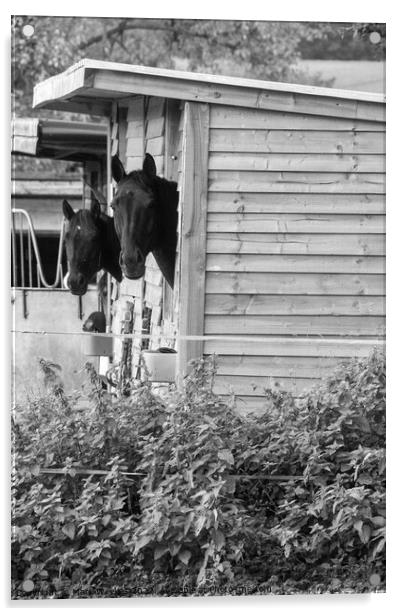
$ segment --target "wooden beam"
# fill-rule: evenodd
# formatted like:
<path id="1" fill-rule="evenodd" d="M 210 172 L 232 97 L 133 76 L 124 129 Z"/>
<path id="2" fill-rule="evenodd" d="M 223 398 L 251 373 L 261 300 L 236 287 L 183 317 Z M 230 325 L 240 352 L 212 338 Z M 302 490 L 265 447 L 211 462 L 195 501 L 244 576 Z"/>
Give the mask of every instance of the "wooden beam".
<path id="1" fill-rule="evenodd" d="M 80 93 L 86 97 L 106 98 L 110 99 L 139 94 L 192 101 L 296 113 L 381 122 L 385 121 L 385 99 L 383 95 L 301 85 L 209 75 L 101 61 L 88 59 L 83 59 L 62 73 L 38 84 L 34 91 L 34 107 L 62 108 L 67 99 L 75 99 Z"/>
<path id="2" fill-rule="evenodd" d="M 191 103 L 186 103 L 185 109 L 184 132 L 183 173 L 181 192 L 181 244 L 180 299 L 180 308 L 178 330 L 179 337 L 189 335 L 202 335 L 204 326 L 206 240 L 206 219 L 208 186 L 207 181 L 209 122 L 209 106 L 205 104 Z M 203 356 L 203 341 L 190 341 L 180 340 L 178 347 L 178 363 L 179 375 L 185 374 L 190 360 Z"/>
<path id="3" fill-rule="evenodd" d="M 196 74 L 188 73 L 187 79 L 179 80 L 176 75 L 170 76 L 159 74 L 141 74 L 129 71 L 116 71 L 112 64 L 108 70 L 95 70 L 93 88 L 104 92 L 108 91 L 126 96 L 131 93 L 194 101 L 278 111 L 367 120 L 380 122 L 385 120 L 385 106 L 382 101 L 365 101 L 354 98 L 351 92 L 349 98 L 342 96 L 339 91 L 328 89 L 324 90 L 304 86 L 298 89 L 292 84 L 287 84 L 283 90 L 278 85 L 255 81 L 249 85 L 246 80 L 230 81 L 221 78 L 219 83 L 213 82 L 209 77 L 203 80 L 196 79 Z"/>

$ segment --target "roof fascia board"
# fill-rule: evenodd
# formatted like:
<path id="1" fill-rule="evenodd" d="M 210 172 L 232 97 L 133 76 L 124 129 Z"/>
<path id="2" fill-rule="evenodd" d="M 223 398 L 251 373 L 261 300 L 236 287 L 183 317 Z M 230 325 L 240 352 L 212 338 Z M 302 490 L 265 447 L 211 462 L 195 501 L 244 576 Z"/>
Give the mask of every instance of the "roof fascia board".
<path id="1" fill-rule="evenodd" d="M 90 60 L 83 60 L 64 72 L 38 84 L 34 90 L 34 106 L 108 115 L 112 100 L 116 100 L 116 92 L 120 93 L 122 98 L 135 95 L 147 95 L 178 99 L 255 108 L 361 119 L 380 121 L 385 121 L 385 97 L 377 94 L 365 93 L 280 83 L 192 73 Z M 95 98 L 97 90 L 102 100 Z M 111 98 L 107 99 L 107 92 L 111 92 Z"/>

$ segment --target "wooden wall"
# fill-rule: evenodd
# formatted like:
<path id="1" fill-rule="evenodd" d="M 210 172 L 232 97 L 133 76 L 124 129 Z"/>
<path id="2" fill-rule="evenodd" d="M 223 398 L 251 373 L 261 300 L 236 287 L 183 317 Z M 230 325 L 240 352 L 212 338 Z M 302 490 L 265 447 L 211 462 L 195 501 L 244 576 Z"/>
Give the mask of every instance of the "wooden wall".
<path id="1" fill-rule="evenodd" d="M 293 113 L 210 105 L 204 334 L 229 335 L 233 340 L 205 342 L 204 353 L 219 354 L 216 392 L 238 394 L 245 405 L 258 406 L 262 401 L 264 387 L 275 383 L 297 394 L 329 371 L 344 358 L 367 354 L 372 347 L 383 342 L 385 328 L 385 124 L 379 116 L 379 121 L 319 116 L 319 98 L 310 114 Z M 270 337 L 270 342 L 257 342 L 259 336 Z M 248 341 L 235 341 L 238 335 L 248 336 Z"/>

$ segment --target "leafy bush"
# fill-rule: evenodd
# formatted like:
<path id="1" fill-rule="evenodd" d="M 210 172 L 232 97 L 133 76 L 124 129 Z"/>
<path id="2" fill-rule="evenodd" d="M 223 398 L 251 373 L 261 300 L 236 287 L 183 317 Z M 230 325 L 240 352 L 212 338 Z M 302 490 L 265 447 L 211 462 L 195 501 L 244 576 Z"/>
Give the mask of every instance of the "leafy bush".
<path id="1" fill-rule="evenodd" d="M 51 366 L 42 364 L 50 393 L 15 410 L 13 425 L 13 525 L 12 562 L 15 597 L 34 589 L 43 596 L 75 596 L 105 586 L 106 580 L 125 580 L 134 593 L 155 593 L 156 586 L 162 594 L 179 594 L 184 585 L 193 592 L 238 593 L 237 587 L 250 592 L 317 592 L 364 591 L 383 588 L 385 576 L 385 368 L 383 355 L 373 354 L 370 358 L 341 367 L 327 382 L 297 401 L 283 392 L 267 391 L 267 411 L 262 416 L 241 418 L 228 403 L 211 393 L 215 369 L 213 359 L 197 363 L 181 389 L 173 388 L 161 399 L 147 383 L 137 386 L 129 397 L 115 397 L 105 392 L 94 370 L 88 365 L 89 384 L 83 395 L 67 396 L 56 380 L 52 386 Z"/>
<path id="2" fill-rule="evenodd" d="M 383 581 L 385 574 L 385 360 L 381 354 L 373 354 L 366 360 L 353 362 L 348 367 L 340 369 L 321 387 L 305 396 L 301 403 L 297 420 L 292 426 L 295 431 L 293 456 L 297 456 L 298 467 L 303 474 L 303 481 L 295 489 L 288 483 L 278 507 L 276 523 L 270 531 L 281 541 L 286 558 L 292 555 L 314 565 L 323 564 L 338 567 L 366 561 L 370 566 L 373 575 L 379 574 Z"/>

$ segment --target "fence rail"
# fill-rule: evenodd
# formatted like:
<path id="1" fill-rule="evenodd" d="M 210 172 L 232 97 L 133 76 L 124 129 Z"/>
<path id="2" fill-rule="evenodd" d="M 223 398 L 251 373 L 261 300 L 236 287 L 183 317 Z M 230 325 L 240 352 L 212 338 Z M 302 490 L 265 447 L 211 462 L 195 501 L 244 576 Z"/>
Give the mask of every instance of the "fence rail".
<path id="1" fill-rule="evenodd" d="M 11 213 L 11 238 L 12 260 L 12 286 L 26 288 L 39 288 L 43 287 L 48 289 L 59 288 L 63 288 L 63 274 L 62 265 L 64 230 L 64 221 L 61 223 L 57 259 L 55 271 L 55 278 L 53 282 L 48 282 L 45 276 L 37 239 L 31 216 L 26 210 L 18 208 L 12 208 Z"/>

